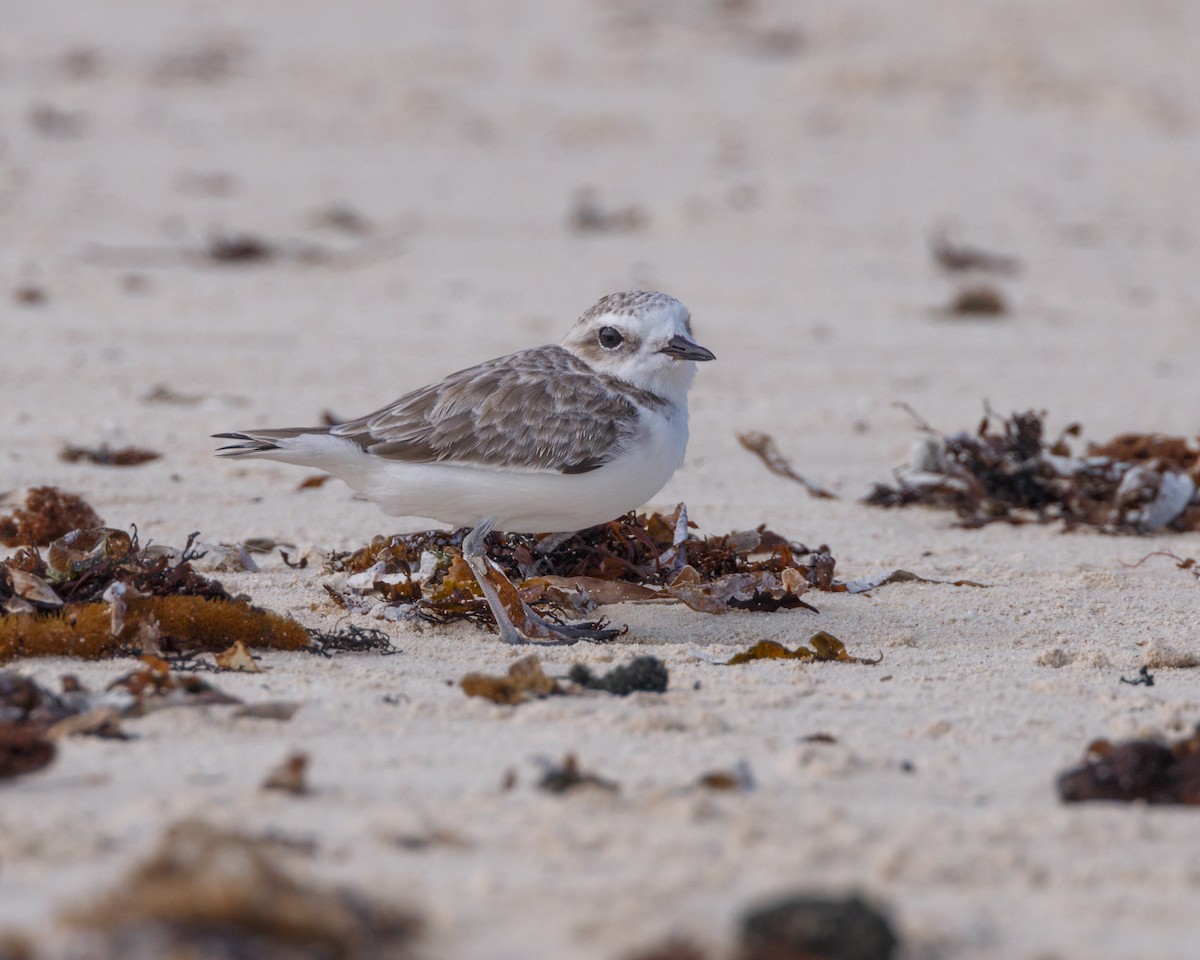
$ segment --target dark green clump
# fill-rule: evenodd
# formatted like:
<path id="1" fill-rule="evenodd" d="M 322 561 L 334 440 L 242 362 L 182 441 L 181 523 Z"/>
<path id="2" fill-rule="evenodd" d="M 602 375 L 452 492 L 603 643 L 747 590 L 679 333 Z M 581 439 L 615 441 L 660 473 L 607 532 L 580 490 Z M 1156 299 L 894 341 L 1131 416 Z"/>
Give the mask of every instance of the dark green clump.
<path id="1" fill-rule="evenodd" d="M 891 960 L 898 945 L 898 940 L 886 916 L 855 895 L 842 899 L 797 894 L 743 915 L 739 960 L 783 960 L 787 958 L 804 958 L 832 960 Z"/>
<path id="2" fill-rule="evenodd" d="M 661 693 L 666 691 L 668 684 L 668 669 L 662 661 L 652 656 L 641 656 L 632 660 L 628 665 L 618 667 L 601 676 L 595 676 L 587 666 L 582 664 L 574 664 L 567 675 L 569 680 L 589 689 L 603 690 L 618 696 L 624 696 L 637 691 Z"/>

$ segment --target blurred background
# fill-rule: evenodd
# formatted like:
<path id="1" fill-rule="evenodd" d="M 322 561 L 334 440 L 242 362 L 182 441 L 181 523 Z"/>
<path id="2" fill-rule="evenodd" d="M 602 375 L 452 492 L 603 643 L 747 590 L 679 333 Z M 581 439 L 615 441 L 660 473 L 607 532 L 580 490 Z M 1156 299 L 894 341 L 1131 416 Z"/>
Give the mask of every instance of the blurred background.
<path id="1" fill-rule="evenodd" d="M 1056 424 L 1078 419 L 1099 439 L 1124 428 L 1195 432 L 1199 386 L 1190 365 L 1200 331 L 1200 72 L 1195 69 L 1200 7 L 1189 0 L 831 2 L 636 0 L 404 3 L 379 0 L 59 3 L 7 0 L 0 32 L 0 263 L 7 485 L 38 481 L 61 441 L 111 436 L 175 450 L 175 464 L 213 475 L 206 435 L 219 429 L 314 422 L 323 412 L 361 414 L 438 375 L 507 351 L 555 339 L 599 295 L 627 287 L 663 288 L 691 306 L 699 338 L 718 353 L 694 392 L 694 458 L 670 492 L 722 508 L 745 464 L 733 430 L 766 429 L 817 479 L 854 494 L 906 454 L 913 423 L 892 404 L 904 400 L 944 430 L 974 426 L 986 398 L 1000 410 L 1045 406 Z"/>
<path id="2" fill-rule="evenodd" d="M 279 464 L 215 461 L 210 433 L 361 415 L 448 371 L 557 338 L 600 295 L 632 287 L 660 288 L 690 305 L 697 338 L 718 355 L 696 379 L 688 460 L 652 505 L 686 503 L 705 534 L 769 526 L 810 545 L 830 544 L 847 578 L 896 568 L 996 584 L 991 592 L 913 584 L 868 597 L 821 595 L 821 619 L 699 618 L 644 605 L 619 611 L 630 638 L 671 659 L 673 701 L 525 705 L 516 719 L 458 693 L 452 678 L 520 654 L 476 633 L 393 628 L 405 657 L 277 658 L 241 689 L 307 701 L 284 732 L 162 711 L 132 744 L 74 741 L 72 761 L 0 801 L 0 925 L 36 926 L 96 893 L 170 821 L 197 812 L 321 841 L 312 868 L 366 890 L 417 896 L 452 958 L 575 956 L 608 960 L 674 931 L 728 938 L 740 907 L 787 884 L 863 886 L 895 905 L 913 960 L 1194 955 L 1195 821 L 1143 809 L 1067 811 L 1053 798 L 1053 777 L 1095 737 L 1191 730 L 1198 698 L 1190 673 L 1164 670 L 1156 688 L 1126 686 L 1148 641 L 1186 644 L 1197 635 L 1195 580 L 1166 561 L 1126 569 L 1155 546 L 1200 556 L 1196 533 L 1149 541 L 1001 525 L 963 531 L 946 512 L 869 510 L 856 500 L 906 458 L 918 430 L 902 403 L 943 431 L 973 430 L 984 410 L 1046 409 L 1052 432 L 1075 420 L 1097 441 L 1126 430 L 1195 436 L 1200 426 L 1200 3 L 1195 0 L 465 0 L 416 3 L 393 0 L 0 0 L 0 494 L 48 483 L 82 495 L 107 523 L 163 545 L 268 538 L 314 560 L 302 574 L 274 554 L 232 587 L 306 623 L 342 617 L 320 587 L 322 557 L 422 523 L 385 517 L 337 483 L 299 490 L 307 472 Z M 885 665 L 721 675 L 686 651 L 778 635 L 794 646 L 819 625 Z M 571 806 L 534 788 L 531 757 L 579 750 L 581 763 L 626 785 L 613 805 Z M 267 802 L 256 788 L 286 739 L 315 749 L 315 798 Z M 744 430 L 768 431 L 799 471 L 843 498 L 815 501 L 738 446 Z M 476 852 L 400 850 L 395 826 L 425 817 L 480 841 Z M 753 795 L 697 799 L 680 785 L 746 757 L 763 786 Z M 131 470 L 64 461 L 65 445 L 142 446 L 163 456 Z M 69 664 L 100 690 L 111 665 Z M 520 788 L 499 788 L 508 766 L 521 768 Z M 626 658 L 581 644 L 569 656 Z M 56 683 L 61 661 L 32 666 Z"/>

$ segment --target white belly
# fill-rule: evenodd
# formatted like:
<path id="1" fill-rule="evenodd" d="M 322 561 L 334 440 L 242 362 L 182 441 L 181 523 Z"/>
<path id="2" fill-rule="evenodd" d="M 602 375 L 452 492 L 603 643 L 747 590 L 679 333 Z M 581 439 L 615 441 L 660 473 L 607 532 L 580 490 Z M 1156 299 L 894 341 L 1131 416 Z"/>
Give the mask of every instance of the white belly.
<path id="1" fill-rule="evenodd" d="M 351 442 L 340 438 L 307 436 L 291 449 L 280 449 L 273 458 L 320 467 L 345 481 L 348 485 L 375 502 L 389 515 L 429 518 L 455 526 L 473 526 L 486 517 L 495 517 L 497 530 L 526 533 L 572 531 L 607 522 L 653 498 L 682 463 L 687 443 L 687 422 L 685 412 L 670 419 L 655 415 L 646 418 L 646 432 L 620 457 L 593 471 L 577 474 L 489 470 L 443 463 L 412 463 L 371 457 Z"/>

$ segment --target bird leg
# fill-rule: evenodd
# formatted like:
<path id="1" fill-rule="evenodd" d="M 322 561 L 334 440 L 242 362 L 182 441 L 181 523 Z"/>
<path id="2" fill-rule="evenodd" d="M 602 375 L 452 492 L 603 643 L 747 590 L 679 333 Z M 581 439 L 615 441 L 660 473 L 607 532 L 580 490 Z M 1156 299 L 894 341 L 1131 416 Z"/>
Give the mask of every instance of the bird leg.
<path id="1" fill-rule="evenodd" d="M 545 645 L 569 645 L 581 640 L 604 642 L 620 634 L 621 629 L 596 629 L 590 626 L 551 623 L 537 614 L 524 602 L 515 586 L 496 563 L 486 556 L 485 539 L 495 525 L 495 518 L 484 518 L 464 539 L 462 545 L 463 558 L 472 570 L 497 624 L 501 637 L 506 643 L 515 644 L 539 642 Z"/>

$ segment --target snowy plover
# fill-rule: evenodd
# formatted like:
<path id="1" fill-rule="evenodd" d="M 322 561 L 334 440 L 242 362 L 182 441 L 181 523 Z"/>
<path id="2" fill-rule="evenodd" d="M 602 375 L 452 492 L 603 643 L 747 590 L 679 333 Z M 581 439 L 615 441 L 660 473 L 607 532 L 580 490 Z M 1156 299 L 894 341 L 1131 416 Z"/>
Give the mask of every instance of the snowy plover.
<path id="1" fill-rule="evenodd" d="M 465 369 L 414 391 L 374 413 L 331 427 L 249 430 L 215 436 L 245 442 L 220 448 L 225 456 L 265 458 L 318 468 L 338 477 L 391 515 L 424 517 L 473 529 L 463 543 L 463 555 L 473 569 L 506 642 L 525 641 L 496 592 L 497 568 L 486 559 L 483 540 L 492 529 L 523 533 L 575 531 L 610 520 L 654 497 L 683 461 L 688 437 L 687 394 L 696 374 L 695 362 L 715 359 L 712 352 L 693 342 L 689 312 L 681 302 L 662 293 L 637 291 L 607 295 L 581 315 L 561 343 L 517 352 Z M 542 637 L 571 642 L 610 633 L 547 623 L 525 608 L 521 611 Z"/>

